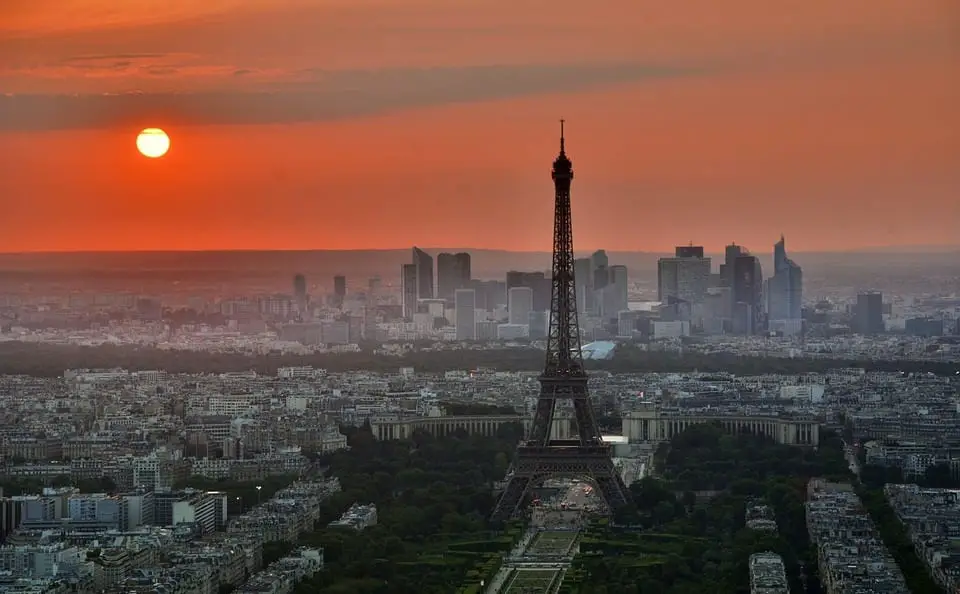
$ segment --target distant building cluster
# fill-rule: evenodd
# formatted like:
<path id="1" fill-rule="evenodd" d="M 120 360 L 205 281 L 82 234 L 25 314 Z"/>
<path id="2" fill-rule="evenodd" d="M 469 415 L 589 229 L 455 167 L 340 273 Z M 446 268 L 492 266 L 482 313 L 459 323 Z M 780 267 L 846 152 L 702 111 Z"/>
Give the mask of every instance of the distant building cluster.
<path id="1" fill-rule="evenodd" d="M 795 336 L 803 333 L 803 279 L 801 267 L 786 256 L 785 241 L 783 237 L 774 247 L 774 274 L 764 281 L 759 259 L 741 246 L 733 244 L 727 246 L 717 274 L 713 273 L 711 259 L 704 256 L 703 246 L 680 246 L 672 258 L 661 258 L 658 264 L 658 299 L 662 303 L 660 321 L 653 322 L 654 335 L 680 334 L 689 336 L 691 329 L 710 334 L 756 335 L 767 331 L 784 336 Z"/>
<path id="2" fill-rule="evenodd" d="M 552 291 L 552 280 L 548 272 L 507 271 L 505 282 L 476 280 L 471 277 L 471 256 L 467 253 L 442 253 L 437 256 L 436 293 L 434 289 L 433 258 L 421 249 L 414 247 L 412 262 L 401 266 L 401 281 L 402 311 L 404 318 L 412 320 L 415 336 L 435 334 L 447 340 L 464 341 L 488 341 L 539 340 L 547 337 Z M 628 279 L 626 266 L 609 264 L 606 253 L 600 249 L 590 257 L 577 260 L 578 307 L 582 314 L 595 317 L 600 328 L 606 323 L 616 335 L 615 326 L 619 313 L 628 310 Z M 413 338 L 409 333 L 403 338 Z"/>
<path id="3" fill-rule="evenodd" d="M 358 283 L 346 274 L 334 274 L 323 287 L 303 273 L 294 274 L 288 289 L 255 287 L 252 294 L 204 296 L 183 295 L 180 288 L 165 295 L 74 291 L 49 296 L 20 291 L 0 294 L 0 340 L 86 345 L 123 344 L 169 349 L 258 354 L 350 353 L 374 347 L 379 355 L 403 355 L 417 341 L 433 341 L 432 349 L 504 347 L 541 348 L 549 331 L 552 280 L 550 270 L 505 270 L 500 278 L 476 278 L 472 254 L 465 252 L 432 254 L 413 246 L 408 263 L 400 264 L 398 276 L 372 277 Z M 760 257 L 738 244 L 727 245 L 717 270 L 702 245 L 676 246 L 674 255 L 657 260 L 655 281 L 644 278 L 653 271 L 629 270 L 600 250 L 574 261 L 576 299 L 582 343 L 629 343 L 648 349 L 691 352 L 729 352 L 776 357 L 839 357 L 951 361 L 960 355 L 960 301 L 953 292 L 898 295 L 857 287 L 838 289 L 814 277 L 814 287 L 825 292 L 812 298 L 800 265 L 788 256 L 783 236 L 773 247 L 770 274 L 764 278 Z"/>

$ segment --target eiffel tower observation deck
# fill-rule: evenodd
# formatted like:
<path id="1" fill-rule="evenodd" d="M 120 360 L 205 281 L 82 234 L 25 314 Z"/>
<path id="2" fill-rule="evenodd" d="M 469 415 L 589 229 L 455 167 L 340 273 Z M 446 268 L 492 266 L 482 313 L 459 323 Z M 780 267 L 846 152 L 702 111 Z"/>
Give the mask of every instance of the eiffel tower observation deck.
<path id="1" fill-rule="evenodd" d="M 541 389 L 533 420 L 527 437 L 519 445 L 506 486 L 490 518 L 495 523 L 502 523 L 520 514 L 536 488 L 548 479 L 579 477 L 594 483 L 608 510 L 612 511 L 628 504 L 630 495 L 612 461 L 610 445 L 603 444 L 588 391 L 588 377 L 583 364 L 576 299 L 570 189 L 574 174 L 572 164 L 565 151 L 564 122 L 561 119 L 560 152 L 553 164 L 552 175 L 555 188 L 555 199 L 551 311 L 545 365 L 539 380 Z M 558 403 L 572 402 L 576 438 L 562 440 L 552 439 L 551 432 Z"/>

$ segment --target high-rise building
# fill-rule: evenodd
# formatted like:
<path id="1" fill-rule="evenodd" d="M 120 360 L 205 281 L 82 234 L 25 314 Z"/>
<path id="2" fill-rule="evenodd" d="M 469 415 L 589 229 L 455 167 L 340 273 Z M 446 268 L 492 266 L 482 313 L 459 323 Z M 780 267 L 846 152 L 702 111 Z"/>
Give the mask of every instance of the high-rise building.
<path id="1" fill-rule="evenodd" d="M 548 311 L 550 307 L 550 303 L 552 296 L 552 281 L 548 274 L 541 272 L 531 272 L 509 271 L 506 276 L 506 282 L 507 290 L 517 287 L 526 287 L 531 289 L 533 293 L 533 304 L 532 306 L 534 311 Z"/>
<path id="2" fill-rule="evenodd" d="M 477 339 L 476 332 L 476 292 L 472 289 L 457 289 L 454 296 L 455 306 L 455 327 L 457 340 L 473 340 Z"/>
<path id="3" fill-rule="evenodd" d="M 531 288 L 523 286 L 516 286 L 508 289 L 508 303 L 509 323 L 515 325 L 525 325 L 529 324 L 530 314 L 534 309 L 534 294 Z"/>
<path id="4" fill-rule="evenodd" d="M 574 263 L 574 272 L 576 293 L 578 312 L 582 314 L 592 311 L 594 298 L 593 289 L 592 264 L 590 258 L 577 258 Z"/>
<path id="5" fill-rule="evenodd" d="M 766 283 L 766 296 L 768 319 L 770 330 L 781 330 L 786 334 L 794 334 L 802 330 L 802 269 L 787 256 L 785 249 L 785 239 L 782 235 L 780 241 L 774 245 L 774 273 Z"/>
<path id="6" fill-rule="evenodd" d="M 725 247 L 724 261 L 719 267 L 721 286 L 732 288 L 734 284 L 734 266 L 735 262 L 738 257 L 747 253 L 745 249 L 734 243 Z"/>
<path id="7" fill-rule="evenodd" d="M 675 256 L 671 258 L 660 258 L 658 262 L 658 300 L 666 304 L 677 302 L 696 304 L 702 303 L 706 297 L 710 280 L 712 263 L 710 258 L 704 257 L 704 250 L 702 246 L 678 246 L 675 250 Z"/>
<path id="8" fill-rule="evenodd" d="M 605 251 L 601 249 L 594 252 L 590 257 L 592 269 L 605 268 L 609 265 L 609 260 L 608 256 Z"/>
<path id="9" fill-rule="evenodd" d="M 675 249 L 675 258 L 695 258 L 704 259 L 705 255 L 703 246 L 696 246 L 691 244 L 686 246 L 677 246 Z"/>
<path id="10" fill-rule="evenodd" d="M 469 253 L 462 252 L 457 254 L 441 253 L 437 256 L 437 298 L 452 300 L 457 289 L 469 288 L 471 278 L 471 257 Z"/>
<path id="11" fill-rule="evenodd" d="M 531 311 L 529 315 L 528 326 L 528 338 L 536 340 L 547 338 L 549 330 L 549 321 L 550 311 Z"/>
<path id="12" fill-rule="evenodd" d="M 363 311 L 363 330 L 362 335 L 365 340 L 374 341 L 378 339 L 377 330 L 379 303 L 379 299 L 381 291 L 381 279 L 377 276 L 369 279 Z"/>
<path id="13" fill-rule="evenodd" d="M 610 281 L 609 264 L 609 258 L 605 251 L 601 249 L 594 252 L 590 257 L 590 294 L 587 299 L 590 303 L 587 312 L 594 315 L 602 315 L 603 305 L 603 290 Z"/>
<path id="14" fill-rule="evenodd" d="M 307 287 L 305 275 L 297 273 L 293 279 L 293 291 L 296 303 L 302 309 L 307 305 Z"/>
<path id="15" fill-rule="evenodd" d="M 499 307 L 507 304 L 507 289 L 504 281 L 471 279 L 468 288 L 474 289 L 476 293 L 476 307 L 481 310 L 492 311 Z"/>
<path id="16" fill-rule="evenodd" d="M 855 331 L 860 334 L 866 335 L 870 335 L 882 333 L 885 329 L 883 317 L 883 300 L 881 292 L 865 292 L 858 294 L 854 321 Z"/>
<path id="17" fill-rule="evenodd" d="M 417 313 L 418 293 L 418 285 L 417 268 L 415 264 L 403 264 L 401 272 L 401 295 L 403 316 L 406 318 L 412 318 L 413 314 Z"/>
<path id="18" fill-rule="evenodd" d="M 336 307 L 340 307 L 343 305 L 346 295 L 346 278 L 342 275 L 338 275 L 333 277 L 334 291 L 333 295 L 334 297 L 334 303 Z"/>
<path id="19" fill-rule="evenodd" d="M 734 259 L 732 272 L 733 332 L 737 334 L 755 334 L 760 328 L 760 323 L 762 288 L 762 271 L 758 258 L 741 249 L 740 254 Z"/>
<path id="20" fill-rule="evenodd" d="M 606 282 L 605 286 L 601 289 L 601 315 L 606 319 L 612 320 L 617 319 L 619 312 L 624 311 L 628 309 L 628 274 L 627 267 L 622 265 L 614 265 L 607 268 Z"/>
<path id="21" fill-rule="evenodd" d="M 417 299 L 430 299 L 434 298 L 433 262 L 433 258 L 424 251 L 416 247 L 412 247 L 412 262 L 416 270 Z"/>

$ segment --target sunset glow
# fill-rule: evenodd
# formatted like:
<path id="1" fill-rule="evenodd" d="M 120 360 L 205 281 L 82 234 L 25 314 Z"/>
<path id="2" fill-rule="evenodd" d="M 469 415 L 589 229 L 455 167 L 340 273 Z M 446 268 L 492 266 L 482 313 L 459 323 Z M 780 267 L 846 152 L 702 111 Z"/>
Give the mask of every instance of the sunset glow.
<path id="1" fill-rule="evenodd" d="M 758 0 L 681 2 L 493 0 L 487 3 L 363 0 L 262 0 L 142 2 L 38 0 L 0 4 L 0 198 L 0 251 L 164 249 L 327 249 L 438 246 L 540 250 L 551 246 L 551 183 L 548 169 L 557 143 L 556 119 L 567 118 L 567 149 L 578 173 L 572 194 L 578 249 L 663 250 L 691 241 L 719 248 L 734 239 L 748 246 L 768 246 L 785 233 L 793 251 L 857 249 L 872 246 L 957 245 L 960 210 L 960 46 L 956 42 L 957 4 L 947 0 L 812 0 L 781 6 Z M 160 159 L 145 159 L 131 148 L 132 130 L 159 124 L 174 134 L 175 148 Z"/>

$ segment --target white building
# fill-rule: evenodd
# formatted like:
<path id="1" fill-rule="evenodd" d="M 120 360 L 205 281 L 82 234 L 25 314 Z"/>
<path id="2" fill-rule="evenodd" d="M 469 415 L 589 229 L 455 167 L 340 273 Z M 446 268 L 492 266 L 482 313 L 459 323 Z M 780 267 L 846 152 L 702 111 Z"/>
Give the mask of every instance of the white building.
<path id="1" fill-rule="evenodd" d="M 227 496 L 223 493 L 199 493 L 185 500 L 180 500 L 173 503 L 173 525 L 184 523 L 190 524 L 195 523 L 200 525 L 205 533 L 213 532 L 220 526 L 225 525 L 227 514 Z"/>
<path id="2" fill-rule="evenodd" d="M 528 287 L 511 287 L 508 292 L 508 303 L 509 323 L 512 325 L 529 325 L 530 314 L 533 310 L 533 290 Z"/>
<path id="3" fill-rule="evenodd" d="M 526 324 L 514 324 L 500 324 L 497 328 L 497 338 L 500 340 L 514 340 L 528 337 L 529 331 L 529 326 Z"/>
<path id="4" fill-rule="evenodd" d="M 678 338 L 690 335 L 690 321 L 656 321 L 652 323 L 653 329 L 653 335 L 654 339 L 663 339 Z"/>

